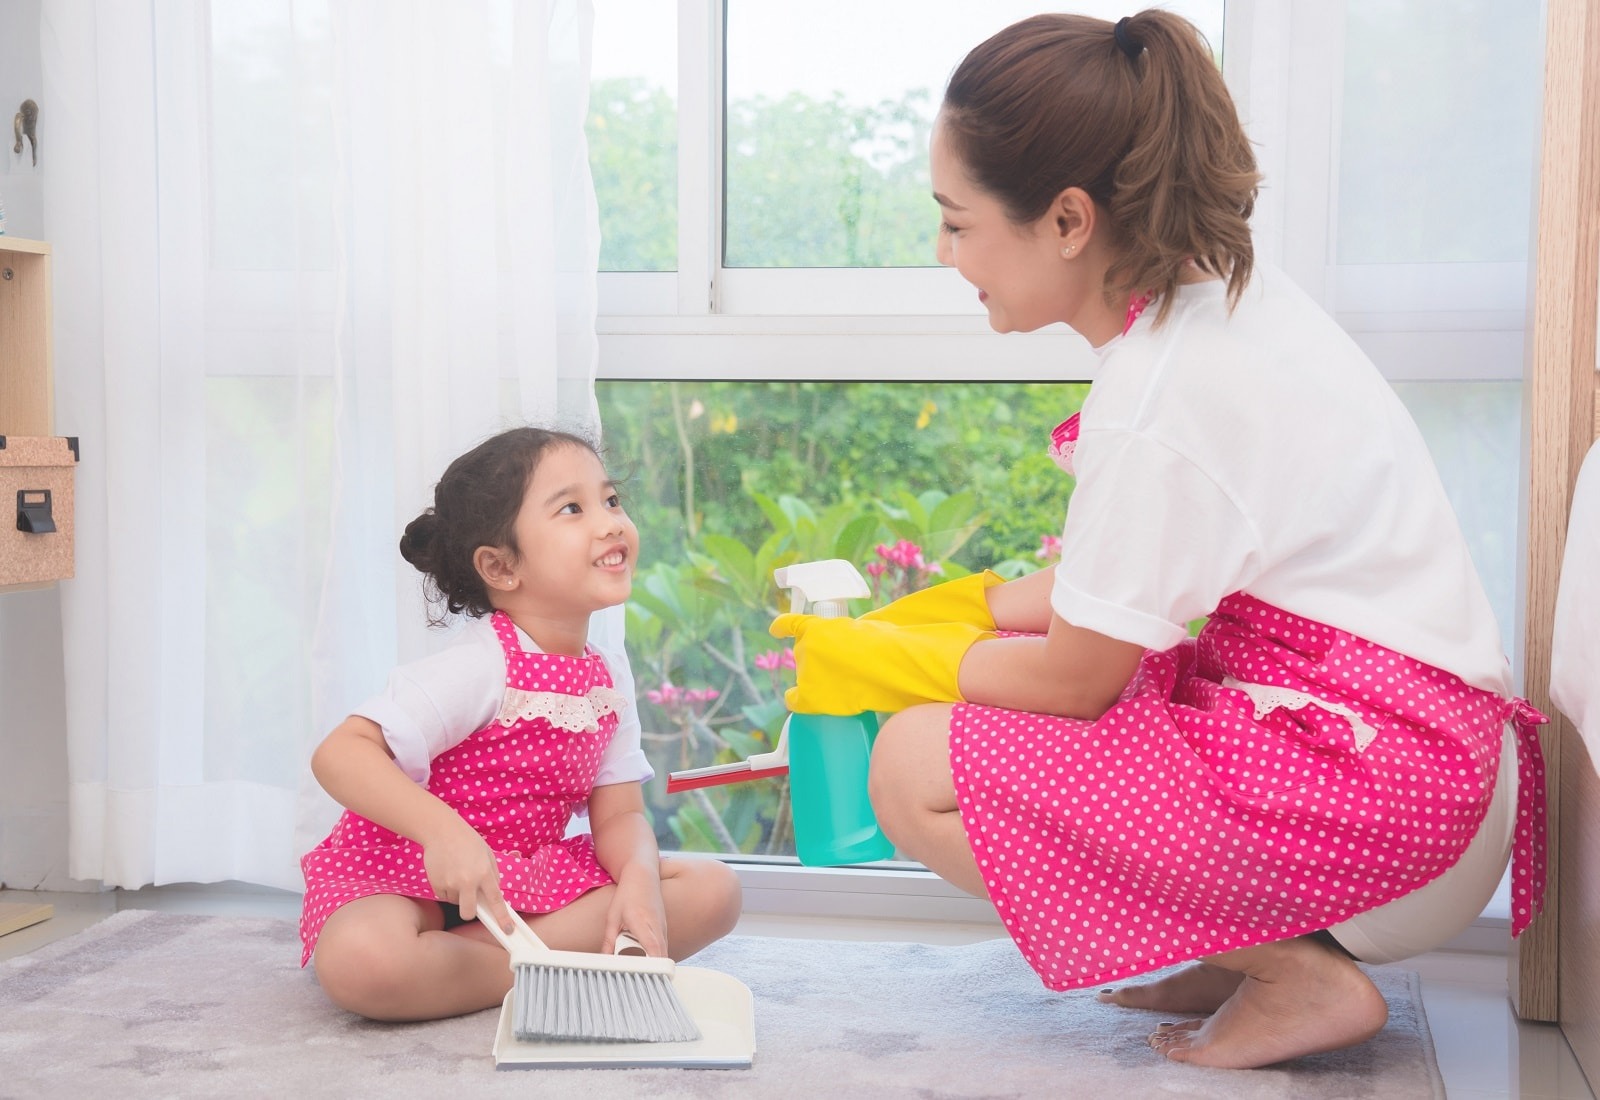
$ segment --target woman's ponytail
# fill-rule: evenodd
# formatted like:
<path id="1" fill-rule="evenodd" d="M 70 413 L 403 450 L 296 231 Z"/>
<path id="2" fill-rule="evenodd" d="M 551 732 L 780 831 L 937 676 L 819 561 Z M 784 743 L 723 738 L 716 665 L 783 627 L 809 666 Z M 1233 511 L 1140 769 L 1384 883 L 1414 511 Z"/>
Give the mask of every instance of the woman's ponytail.
<path id="1" fill-rule="evenodd" d="M 1248 220 L 1253 210 L 1259 178 L 1254 156 L 1217 65 L 1201 36 L 1189 22 L 1162 10 L 1150 10 L 1120 21 L 1111 33 L 1119 58 L 1137 69 L 1132 132 L 1114 175 L 1109 210 L 1120 240 L 1120 260 L 1109 275 L 1116 285 L 1156 291 L 1161 302 L 1157 317 L 1163 317 L 1186 262 L 1192 259 L 1203 271 L 1227 278 L 1230 301 L 1236 301 L 1253 271 L 1253 244 Z M 1137 55 L 1130 57 L 1122 42 L 1137 45 Z"/>

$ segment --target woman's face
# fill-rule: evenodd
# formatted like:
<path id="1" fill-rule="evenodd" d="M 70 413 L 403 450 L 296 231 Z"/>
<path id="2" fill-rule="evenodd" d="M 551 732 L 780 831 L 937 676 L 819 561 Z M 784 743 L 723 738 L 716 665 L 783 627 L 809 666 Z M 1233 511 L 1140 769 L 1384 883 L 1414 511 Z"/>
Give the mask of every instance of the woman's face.
<path id="1" fill-rule="evenodd" d="M 1000 202 L 969 179 L 964 167 L 954 154 L 941 124 L 935 126 L 930 151 L 930 177 L 943 217 L 936 254 L 940 264 L 954 267 L 977 291 L 988 312 L 990 324 L 997 332 L 1029 332 L 1056 321 L 1070 322 L 1074 305 L 1084 294 L 1083 279 L 1075 264 L 1061 254 L 1066 245 L 1053 210 L 1031 225 L 1019 226 L 1010 220 Z"/>

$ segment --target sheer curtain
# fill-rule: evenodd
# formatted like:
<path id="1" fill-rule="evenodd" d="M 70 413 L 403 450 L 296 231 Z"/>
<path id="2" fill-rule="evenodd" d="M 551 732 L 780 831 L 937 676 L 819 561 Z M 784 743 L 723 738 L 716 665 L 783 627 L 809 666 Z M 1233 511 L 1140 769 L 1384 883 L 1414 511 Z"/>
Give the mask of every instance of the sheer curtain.
<path id="1" fill-rule="evenodd" d="M 62 422 L 80 426 L 76 581 L 62 589 L 69 737 L 70 875 L 115 886 L 234 880 L 298 889 L 297 854 L 315 840 L 335 811 L 305 773 L 311 747 L 356 703 L 381 686 L 389 666 L 441 644 L 424 623 L 417 576 L 397 558 L 396 539 L 452 456 L 501 427 L 526 421 L 596 430 L 594 301 L 599 229 L 583 140 L 593 9 L 584 0 L 239 0 L 135 5 L 43 0 L 42 54 L 55 157 L 45 199 L 45 235 L 54 243 L 57 400 Z M 595 629 L 620 632 L 620 612 Z"/>

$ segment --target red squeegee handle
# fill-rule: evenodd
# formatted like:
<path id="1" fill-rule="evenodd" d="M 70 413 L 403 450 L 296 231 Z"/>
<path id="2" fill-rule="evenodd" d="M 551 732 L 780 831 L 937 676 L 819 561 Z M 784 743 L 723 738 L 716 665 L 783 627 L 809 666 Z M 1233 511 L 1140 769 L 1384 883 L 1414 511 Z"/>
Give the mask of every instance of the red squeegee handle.
<path id="1" fill-rule="evenodd" d="M 789 768 L 785 765 L 771 768 L 733 770 L 710 773 L 700 770 L 692 770 L 685 772 L 669 773 L 666 788 L 668 794 L 700 788 L 737 783 L 758 779 L 785 775 Z"/>

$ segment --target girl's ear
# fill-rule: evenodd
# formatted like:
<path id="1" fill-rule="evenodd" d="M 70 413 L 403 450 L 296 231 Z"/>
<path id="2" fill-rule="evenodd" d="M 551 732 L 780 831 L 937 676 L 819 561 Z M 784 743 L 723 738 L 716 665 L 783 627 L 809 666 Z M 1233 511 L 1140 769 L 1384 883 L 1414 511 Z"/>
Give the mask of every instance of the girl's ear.
<path id="1" fill-rule="evenodd" d="M 1080 187 L 1071 187 L 1062 191 L 1053 203 L 1046 217 L 1051 220 L 1057 246 L 1073 251 L 1081 251 L 1094 233 L 1098 211 L 1092 198 Z"/>
<path id="2" fill-rule="evenodd" d="M 481 546 L 474 551 L 472 560 L 476 571 L 489 589 L 493 591 L 507 591 L 515 588 L 519 582 L 511 554 L 505 549 L 486 546 Z"/>

